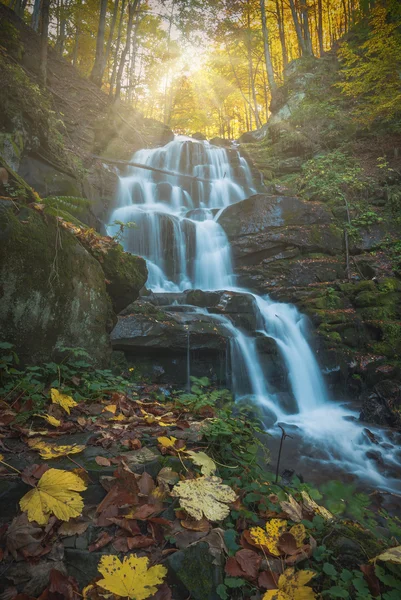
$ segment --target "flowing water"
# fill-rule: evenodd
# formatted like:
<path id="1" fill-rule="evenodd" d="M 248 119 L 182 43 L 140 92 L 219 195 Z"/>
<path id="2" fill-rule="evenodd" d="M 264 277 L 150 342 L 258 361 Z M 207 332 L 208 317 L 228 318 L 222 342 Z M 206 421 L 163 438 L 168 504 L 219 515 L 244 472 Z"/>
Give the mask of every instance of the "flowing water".
<path id="1" fill-rule="evenodd" d="M 231 259 L 229 242 L 217 219 L 224 208 L 256 193 L 256 186 L 246 160 L 234 149 L 228 150 L 180 136 L 162 148 L 141 150 L 134 155 L 132 161 L 173 173 L 169 174 L 132 167 L 120 179 L 115 208 L 110 220 L 109 233 L 113 234 L 119 226 L 113 222 L 135 223 L 126 229 L 124 240 L 125 249 L 146 258 L 149 272 L 147 287 L 156 292 L 177 292 L 189 289 L 246 291 L 237 287 Z M 243 332 L 226 316 L 213 315 L 214 319 L 225 327 L 230 339 L 231 385 L 236 399 L 251 398 L 263 411 L 267 428 L 275 435 L 280 431 L 273 425 L 280 423 L 291 429 L 299 443 L 297 451 L 321 469 L 338 467 L 383 487 L 396 488 L 390 470 L 398 465 L 394 447 L 382 432 L 373 430 L 379 441 L 376 448 L 389 469 L 388 478 L 379 473 L 375 462 L 365 456 L 372 446 L 361 425 L 356 422 L 357 414 L 329 398 L 322 374 L 308 340 L 307 321 L 295 307 L 253 294 L 259 334 L 275 339 L 287 371 L 289 384 L 295 403 L 295 410 L 290 414 L 281 404 L 280 394 L 272 392 L 257 351 L 256 338 Z M 190 372 L 190 340 L 188 336 L 188 380 Z"/>

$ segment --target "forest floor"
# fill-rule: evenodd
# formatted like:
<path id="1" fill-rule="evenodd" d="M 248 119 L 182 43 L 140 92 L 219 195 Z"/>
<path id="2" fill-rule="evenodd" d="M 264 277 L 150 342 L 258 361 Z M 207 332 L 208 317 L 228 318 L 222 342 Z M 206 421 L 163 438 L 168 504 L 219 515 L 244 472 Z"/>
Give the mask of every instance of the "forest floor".
<path id="1" fill-rule="evenodd" d="M 18 369 L 11 347 L 3 346 L 0 421 L 0 486 L 2 501 L 0 537 L 0 580 L 4 599 L 92 598 L 124 597 L 161 600 L 267 598 L 399 598 L 401 583 L 400 558 L 400 520 L 390 516 L 391 505 L 400 499 L 378 491 L 368 495 L 355 492 L 355 486 L 333 481 L 318 490 L 294 476 L 290 481 L 266 470 L 268 438 L 248 413 L 235 412 L 228 391 L 211 389 L 206 378 L 194 380 L 190 394 L 136 381 L 132 371 L 121 376 L 89 368 L 83 359 Z M 138 570 L 130 585 L 126 586 L 123 578 L 133 568 Z"/>

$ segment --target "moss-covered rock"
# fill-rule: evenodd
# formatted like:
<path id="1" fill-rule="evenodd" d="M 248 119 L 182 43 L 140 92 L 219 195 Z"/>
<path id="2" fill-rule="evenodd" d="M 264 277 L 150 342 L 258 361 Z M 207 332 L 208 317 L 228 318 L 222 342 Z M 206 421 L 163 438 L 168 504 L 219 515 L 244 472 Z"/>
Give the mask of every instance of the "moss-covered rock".
<path id="1" fill-rule="evenodd" d="M 209 545 L 205 542 L 199 542 L 169 556 L 167 562 L 169 573 L 169 579 L 172 584 L 174 589 L 181 592 L 185 590 L 194 600 L 219 600 L 220 597 L 216 590 L 219 584 L 223 584 L 223 574 L 222 559 L 218 565 L 217 557 L 212 555 L 209 550 Z"/>
<path id="2" fill-rule="evenodd" d="M 21 205 L 3 200 L 0 205 L 0 287 L 2 291 L 0 302 L 0 328 L 3 339 L 12 342 L 21 358 L 27 362 L 46 361 L 56 356 L 60 347 L 82 347 L 90 354 L 97 364 L 105 363 L 109 355 L 109 332 L 113 324 L 113 314 L 104 279 L 104 274 L 99 264 L 71 234 L 60 227 L 56 219 Z"/>
<path id="3" fill-rule="evenodd" d="M 142 258 L 123 251 L 122 245 L 117 245 L 103 255 L 101 263 L 106 277 L 106 282 L 107 290 L 111 298 L 114 310 L 116 314 L 138 298 L 140 291 L 146 283 L 148 275 L 146 261 Z"/>

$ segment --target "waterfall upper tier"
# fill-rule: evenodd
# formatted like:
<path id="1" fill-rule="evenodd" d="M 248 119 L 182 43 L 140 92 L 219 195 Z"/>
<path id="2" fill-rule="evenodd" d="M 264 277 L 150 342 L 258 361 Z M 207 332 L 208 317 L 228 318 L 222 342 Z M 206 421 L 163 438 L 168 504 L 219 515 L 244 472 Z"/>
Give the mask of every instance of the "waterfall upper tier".
<path id="1" fill-rule="evenodd" d="M 216 221 L 219 210 L 254 194 L 256 189 L 248 162 L 234 149 L 225 149 L 184 137 L 179 137 L 162 148 L 141 150 L 134 155 L 133 162 L 153 167 L 153 171 L 130 166 L 125 176 L 120 177 L 115 211 L 111 214 L 109 230 L 112 234 L 119 226 L 112 223 L 134 223 L 133 228 L 125 228 L 123 243 L 126 250 L 147 258 L 149 273 L 148 287 L 156 291 L 177 291 L 191 288 L 214 289 L 230 288 L 235 285 L 229 245 L 224 231 Z M 175 174 L 167 175 L 167 171 Z"/>

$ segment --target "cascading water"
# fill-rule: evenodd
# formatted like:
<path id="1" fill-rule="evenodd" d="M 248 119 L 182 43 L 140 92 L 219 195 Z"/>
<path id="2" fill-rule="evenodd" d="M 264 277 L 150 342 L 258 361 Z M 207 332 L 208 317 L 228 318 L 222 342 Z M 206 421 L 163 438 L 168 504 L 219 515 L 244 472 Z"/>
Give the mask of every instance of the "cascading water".
<path id="1" fill-rule="evenodd" d="M 225 207 L 250 196 L 256 192 L 251 172 L 245 159 L 234 149 L 228 150 L 180 136 L 162 148 L 142 150 L 134 154 L 133 161 L 153 167 L 153 171 L 131 167 L 125 176 L 120 178 L 116 206 L 110 221 L 134 222 L 134 227 L 125 229 L 124 244 L 126 250 L 140 255 L 147 259 L 149 275 L 147 286 L 155 292 L 177 292 L 189 289 L 247 291 L 236 288 L 229 244 L 225 233 L 217 221 L 218 216 Z M 355 414 L 329 399 L 322 375 L 312 350 L 308 343 L 305 318 L 294 306 L 276 302 L 252 294 L 254 298 L 258 333 L 275 340 L 288 372 L 288 378 L 297 410 L 291 415 L 280 406 L 280 397 L 270 391 L 256 347 L 256 339 L 242 332 L 224 315 L 210 315 L 229 332 L 232 388 L 236 398 L 252 397 L 266 415 L 266 422 L 281 422 L 296 429 L 300 437 L 319 450 L 321 464 L 342 465 L 359 476 L 369 479 L 383 486 L 390 484 L 377 472 L 376 465 L 365 458 L 369 445 L 362 427 L 355 423 Z M 380 432 L 374 432 L 383 444 L 382 456 L 390 466 L 396 462 L 387 441 Z M 112 235 L 118 226 L 111 224 L 108 228 Z M 190 355 L 190 341 L 188 337 L 188 362 Z M 190 363 L 186 366 L 190 377 Z M 167 174 L 156 169 L 172 172 Z"/>
<path id="2" fill-rule="evenodd" d="M 215 211 L 256 193 L 249 166 L 237 151 L 220 148 L 181 136 L 160 149 L 142 150 L 134 155 L 133 162 L 174 173 L 170 175 L 131 166 L 126 176 L 120 178 L 116 208 L 111 216 L 109 230 L 112 235 L 118 227 L 114 222 L 135 223 L 135 227 L 128 230 L 124 242 L 126 250 L 147 258 L 149 274 L 148 286 L 155 291 L 179 291 L 193 287 L 203 289 L 216 289 L 233 288 L 234 282 L 230 248 L 226 235 L 216 221 Z"/>

